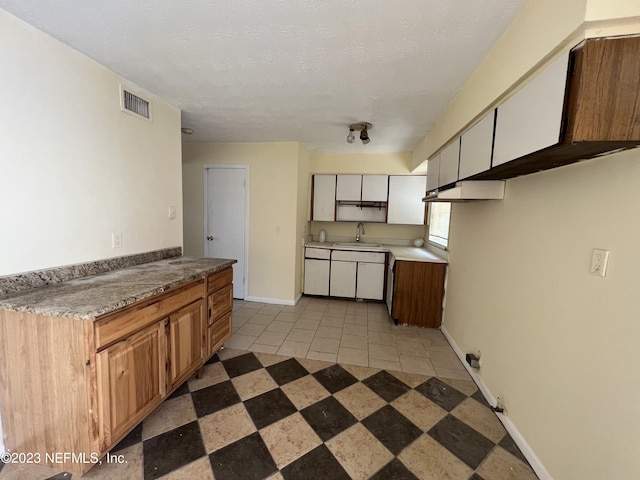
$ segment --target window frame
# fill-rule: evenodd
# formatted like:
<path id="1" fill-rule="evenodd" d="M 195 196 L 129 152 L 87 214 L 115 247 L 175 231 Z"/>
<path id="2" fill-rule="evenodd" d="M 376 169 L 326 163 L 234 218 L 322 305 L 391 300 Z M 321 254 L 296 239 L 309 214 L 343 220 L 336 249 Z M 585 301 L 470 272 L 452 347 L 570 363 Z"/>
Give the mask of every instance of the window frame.
<path id="1" fill-rule="evenodd" d="M 451 202 L 429 202 L 429 205 L 427 213 L 427 232 L 426 239 L 427 243 L 435 248 L 442 250 L 446 252 L 448 249 L 450 238 L 451 214 Z M 447 227 L 447 231 L 446 244 L 444 245 L 433 240 L 431 240 L 431 232 L 432 220 L 431 213 L 432 215 L 433 206 L 437 203 L 443 204 L 445 203 L 449 205 L 449 217 Z"/>

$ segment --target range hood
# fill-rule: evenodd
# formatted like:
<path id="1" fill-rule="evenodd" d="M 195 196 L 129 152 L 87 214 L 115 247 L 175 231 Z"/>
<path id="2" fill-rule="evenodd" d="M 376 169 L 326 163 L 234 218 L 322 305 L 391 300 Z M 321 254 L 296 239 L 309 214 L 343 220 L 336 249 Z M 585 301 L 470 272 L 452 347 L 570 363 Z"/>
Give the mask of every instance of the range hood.
<path id="1" fill-rule="evenodd" d="M 469 180 L 457 182 L 453 187 L 443 190 L 430 192 L 421 200 L 424 202 L 462 202 L 478 200 L 499 200 L 504 198 L 505 181 L 498 180 L 488 181 L 490 180 L 480 181 Z"/>

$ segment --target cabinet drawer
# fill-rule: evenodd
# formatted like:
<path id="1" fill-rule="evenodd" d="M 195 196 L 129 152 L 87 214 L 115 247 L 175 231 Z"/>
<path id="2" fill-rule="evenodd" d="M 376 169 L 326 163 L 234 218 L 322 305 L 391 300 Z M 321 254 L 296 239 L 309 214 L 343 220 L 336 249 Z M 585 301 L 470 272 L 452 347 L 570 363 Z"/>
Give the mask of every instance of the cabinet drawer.
<path id="1" fill-rule="evenodd" d="M 200 280 L 192 286 L 185 288 L 174 293 L 162 296 L 159 300 L 145 306 L 134 307 L 120 313 L 116 313 L 95 322 L 95 329 L 96 346 L 98 350 L 107 346 L 122 338 L 140 330 L 150 324 L 199 299 L 204 297 L 204 281 Z"/>
<path id="2" fill-rule="evenodd" d="M 208 356 L 210 356 L 218 350 L 227 339 L 231 336 L 232 328 L 232 313 L 229 312 L 218 320 L 215 323 L 208 327 Z"/>
<path id="3" fill-rule="evenodd" d="M 345 261 L 367 262 L 372 263 L 384 263 L 386 254 L 382 252 L 365 252 L 359 251 L 337 250 L 332 251 L 332 260 Z"/>
<path id="4" fill-rule="evenodd" d="M 327 249 L 306 247 L 305 250 L 305 258 L 320 259 L 324 259 L 328 260 L 330 257 L 331 250 Z"/>
<path id="5" fill-rule="evenodd" d="M 208 324 L 210 325 L 216 321 L 220 317 L 226 313 L 231 312 L 233 305 L 233 285 L 229 285 L 214 293 L 209 295 L 208 302 Z"/>
<path id="6" fill-rule="evenodd" d="M 233 278 L 233 270 L 231 267 L 229 268 L 211 275 L 209 275 L 207 282 L 207 291 L 212 292 L 216 291 L 227 285 L 232 284 Z"/>

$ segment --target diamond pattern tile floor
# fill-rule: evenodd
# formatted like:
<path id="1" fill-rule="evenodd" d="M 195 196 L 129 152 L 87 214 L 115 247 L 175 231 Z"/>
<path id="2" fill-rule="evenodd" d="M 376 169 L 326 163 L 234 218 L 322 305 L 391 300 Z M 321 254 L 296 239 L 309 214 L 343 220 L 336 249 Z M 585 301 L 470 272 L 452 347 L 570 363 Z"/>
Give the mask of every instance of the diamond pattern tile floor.
<path id="1" fill-rule="evenodd" d="M 493 441 L 464 421 L 474 412 L 482 412 L 483 422 L 476 424 L 486 429 L 485 413 L 493 413 L 477 396 L 477 390 L 472 381 L 446 379 L 296 358 L 224 348 L 209 364 L 202 379 L 190 379 L 172 395 L 171 411 L 180 407 L 196 413 L 197 418 L 177 412 L 174 419 L 183 418 L 184 424 L 146 439 L 143 435 L 148 419 L 130 433 L 114 450 L 125 457 L 126 465 L 105 464 L 94 467 L 84 478 L 93 479 L 129 478 L 135 480 L 197 478 L 212 480 L 253 479 L 409 479 L 440 478 L 482 479 L 501 478 L 533 479 L 537 478 L 507 433 L 498 438 L 495 429 L 487 430 Z M 36 465 L 26 466 L 8 464 L 0 468 L 0 479 L 71 479 L 70 475 Z M 242 378 L 256 378 L 268 390 L 243 400 L 236 387 L 246 389 Z"/>

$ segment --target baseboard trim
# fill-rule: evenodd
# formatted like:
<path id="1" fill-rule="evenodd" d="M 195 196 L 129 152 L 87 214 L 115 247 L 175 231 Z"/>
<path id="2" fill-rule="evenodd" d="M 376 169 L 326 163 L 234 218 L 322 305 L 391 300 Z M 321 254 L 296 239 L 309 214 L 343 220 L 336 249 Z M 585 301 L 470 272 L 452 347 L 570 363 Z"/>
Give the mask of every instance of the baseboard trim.
<path id="1" fill-rule="evenodd" d="M 275 304 L 291 306 L 295 306 L 300 297 L 295 300 L 288 300 L 273 298 L 268 298 L 249 296 L 247 296 L 243 299 L 246 301 L 258 302 L 268 304 Z"/>
<path id="2" fill-rule="evenodd" d="M 496 413 L 496 415 L 528 461 L 535 472 L 541 480 L 553 480 L 553 478 L 544 466 L 531 447 L 519 431 L 511 419 L 505 414 Z M 444 325 L 440 329 L 461 361 L 464 366 L 475 382 L 487 401 L 492 405 L 496 405 L 496 399 L 475 369 L 472 368 L 466 361 L 465 355 L 451 336 Z"/>

